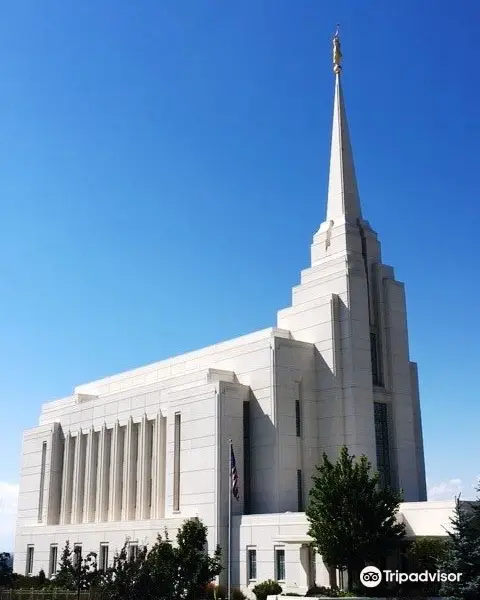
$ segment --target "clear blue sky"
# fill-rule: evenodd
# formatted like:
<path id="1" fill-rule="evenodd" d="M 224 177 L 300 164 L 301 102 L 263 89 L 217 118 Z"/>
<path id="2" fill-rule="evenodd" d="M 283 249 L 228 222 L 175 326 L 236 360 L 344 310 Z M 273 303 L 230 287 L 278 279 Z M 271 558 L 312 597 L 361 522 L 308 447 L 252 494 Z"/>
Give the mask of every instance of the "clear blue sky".
<path id="1" fill-rule="evenodd" d="M 480 346 L 478 240 L 479 192 L 480 4 L 475 0 L 325 1 L 317 0 L 144 0 L 22 1 L 3 1 L 0 33 L 0 433 L 4 449 L 0 470 L 0 543 L 9 544 L 13 484 L 18 482 L 22 429 L 36 425 L 42 402 L 69 395 L 76 385 L 275 324 L 277 309 L 287 306 L 301 269 L 308 266 L 310 239 L 324 217 L 332 106 L 331 37 L 337 22 L 341 23 L 345 92 L 364 213 L 382 239 L 384 262 L 395 266 L 397 277 L 406 282 L 412 359 L 419 361 L 428 478 L 435 498 L 461 487 L 471 496 L 473 479 L 479 474 Z"/>

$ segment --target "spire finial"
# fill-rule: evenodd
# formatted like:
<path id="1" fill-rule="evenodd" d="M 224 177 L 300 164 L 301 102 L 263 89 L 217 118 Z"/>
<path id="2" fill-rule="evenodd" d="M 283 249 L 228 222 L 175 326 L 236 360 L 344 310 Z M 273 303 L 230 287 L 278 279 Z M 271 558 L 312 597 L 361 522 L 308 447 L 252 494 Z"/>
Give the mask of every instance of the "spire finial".
<path id="1" fill-rule="evenodd" d="M 336 31 L 333 38 L 333 70 L 336 75 L 339 75 L 342 69 L 341 63 L 342 59 L 341 47 L 340 43 L 339 34 L 339 24 L 337 24 Z"/>

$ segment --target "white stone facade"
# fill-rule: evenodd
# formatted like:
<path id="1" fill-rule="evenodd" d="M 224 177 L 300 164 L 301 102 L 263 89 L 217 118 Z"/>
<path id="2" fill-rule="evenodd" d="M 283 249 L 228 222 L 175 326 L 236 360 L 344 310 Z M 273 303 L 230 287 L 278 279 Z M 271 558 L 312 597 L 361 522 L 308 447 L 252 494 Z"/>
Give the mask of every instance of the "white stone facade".
<path id="1" fill-rule="evenodd" d="M 66 538 L 109 561 L 126 540 L 150 544 L 166 526 L 173 538 L 183 519 L 198 515 L 208 527 L 210 549 L 220 543 L 226 556 L 229 482 L 228 439 L 233 439 L 240 485 L 240 501 L 233 500 L 233 585 L 251 589 L 249 572 L 255 559 L 256 581 L 281 576 L 275 557 L 284 564 L 285 589 L 303 592 L 313 583 L 328 585 L 328 576 L 320 558 L 311 554 L 304 510 L 313 471 L 325 450 L 333 459 L 344 444 L 356 455 L 366 454 L 385 482 L 402 488 L 406 502 L 401 509 L 411 535 L 443 535 L 453 504 L 427 503 L 417 371 L 409 356 L 404 286 L 394 278 L 393 268 L 383 265 L 378 237 L 361 215 L 339 74 L 336 83 L 327 218 L 313 238 L 310 267 L 301 273 L 300 285 L 293 289 L 292 305 L 278 313 L 277 326 L 138 369 L 77 387 L 71 397 L 44 404 L 38 426 L 24 434 L 15 553 L 15 571 L 50 574 L 56 546 L 59 557 Z"/>

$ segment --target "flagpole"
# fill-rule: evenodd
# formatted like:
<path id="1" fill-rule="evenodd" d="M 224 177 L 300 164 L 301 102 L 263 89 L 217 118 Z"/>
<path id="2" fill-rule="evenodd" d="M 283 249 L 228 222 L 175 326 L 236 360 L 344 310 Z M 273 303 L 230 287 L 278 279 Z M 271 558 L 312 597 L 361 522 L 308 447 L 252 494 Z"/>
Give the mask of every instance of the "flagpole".
<path id="1" fill-rule="evenodd" d="M 228 505 L 228 566 L 227 599 L 230 600 L 231 596 L 231 562 L 232 540 L 232 534 L 231 530 L 232 520 L 232 495 L 233 491 L 232 470 L 232 441 L 230 438 L 228 447 L 229 451 L 228 461 L 229 469 L 229 482 Z"/>

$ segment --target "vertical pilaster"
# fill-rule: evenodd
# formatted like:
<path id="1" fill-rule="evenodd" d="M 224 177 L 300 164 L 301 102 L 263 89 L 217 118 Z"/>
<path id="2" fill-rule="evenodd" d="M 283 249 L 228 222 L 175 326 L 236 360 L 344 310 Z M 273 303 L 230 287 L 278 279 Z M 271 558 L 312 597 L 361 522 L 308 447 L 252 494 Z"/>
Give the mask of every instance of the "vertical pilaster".
<path id="1" fill-rule="evenodd" d="M 77 433 L 75 437 L 74 467 L 73 474 L 72 499 L 72 508 L 71 523 L 78 523 L 78 500 L 79 496 L 78 492 L 79 484 L 79 480 L 81 473 L 80 464 L 81 436 L 81 428 Z"/>
<path id="2" fill-rule="evenodd" d="M 137 485 L 136 512 L 135 519 L 140 520 L 145 519 L 147 495 L 147 480 L 146 476 L 148 466 L 146 462 L 147 456 L 147 442 L 148 434 L 147 430 L 148 424 L 146 413 L 141 419 L 138 443 L 137 479 Z"/>
<path id="3" fill-rule="evenodd" d="M 98 462 L 97 473 L 97 486 L 96 509 L 95 519 L 97 522 L 107 521 L 108 503 L 109 479 L 110 475 L 109 470 L 109 458 L 111 450 L 108 446 L 109 438 L 107 431 L 106 423 L 103 423 L 99 436 L 98 453 L 97 458 Z"/>
<path id="4" fill-rule="evenodd" d="M 62 488 L 60 514 L 60 524 L 68 524 L 70 521 L 70 516 L 72 496 L 72 491 L 70 486 L 71 480 L 70 475 L 73 463 L 71 436 L 71 432 L 69 431 L 65 434 L 64 447 L 63 471 L 62 478 Z"/>
<path id="5" fill-rule="evenodd" d="M 52 433 L 52 441 L 50 463 L 50 473 L 48 489 L 48 500 L 47 525 L 58 525 L 60 521 L 62 494 L 62 478 L 64 455 L 64 435 L 60 423 L 54 423 Z"/>
<path id="6" fill-rule="evenodd" d="M 154 448 L 152 466 L 153 479 L 152 504 L 152 513 L 151 518 L 159 519 L 164 518 L 165 512 L 165 480 L 166 458 L 166 420 L 159 411 L 155 420 L 153 439 Z"/>
<path id="7" fill-rule="evenodd" d="M 112 454 L 111 459 L 112 463 L 110 483 L 110 491 L 109 512 L 108 521 L 119 521 L 121 517 L 122 493 L 122 480 L 123 478 L 121 470 L 123 465 L 123 451 L 122 434 L 118 420 L 117 420 L 114 426 L 113 430 L 111 446 L 112 450 Z"/>
<path id="8" fill-rule="evenodd" d="M 92 426 L 88 433 L 86 455 L 85 497 L 84 499 L 83 520 L 85 522 L 95 522 L 97 483 L 98 455 L 98 436 Z"/>
<path id="9" fill-rule="evenodd" d="M 123 495 L 121 517 L 122 520 L 129 520 L 130 514 L 131 487 L 132 483 L 131 470 L 132 433 L 133 425 L 133 419 L 130 417 L 127 422 L 125 437 L 124 452 L 123 477 L 124 482 L 123 491 Z"/>

